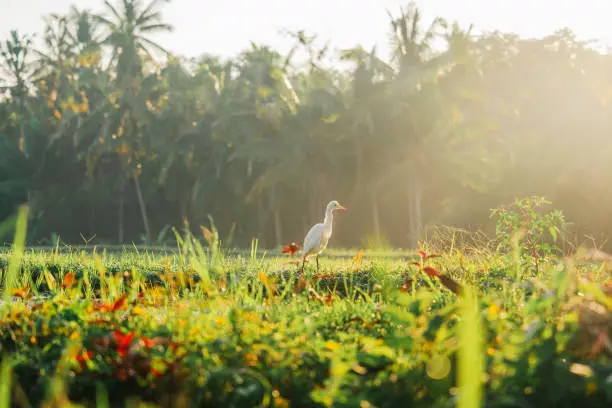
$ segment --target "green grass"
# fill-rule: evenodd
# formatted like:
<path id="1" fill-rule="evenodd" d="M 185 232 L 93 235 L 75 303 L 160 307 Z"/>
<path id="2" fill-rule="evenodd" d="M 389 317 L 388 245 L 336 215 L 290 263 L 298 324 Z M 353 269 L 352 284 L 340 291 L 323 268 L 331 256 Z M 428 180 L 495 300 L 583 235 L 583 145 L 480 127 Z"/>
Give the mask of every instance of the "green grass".
<path id="1" fill-rule="evenodd" d="M 598 290 L 609 274 L 603 265 L 550 257 L 540 261 L 537 274 L 518 259 L 481 247 L 425 245 L 428 252 L 437 250 L 441 256 L 427 260 L 427 264 L 454 278 L 466 289 L 459 297 L 409 263 L 419 257 L 415 252 L 365 253 L 360 263 L 351 257 L 359 250 L 338 250 L 323 258 L 318 275 L 309 264 L 304 275 L 298 278 L 291 257 L 272 252 L 225 252 L 212 241 L 207 248 L 191 237 L 179 240 L 178 248 L 161 251 L 79 249 L 71 248 L 13 250 L 1 253 L 2 287 L 9 301 L 0 304 L 0 406 L 70 406 L 146 406 L 250 407 L 254 406 L 329 407 L 478 407 L 525 407 L 572 406 L 607 407 L 612 405 L 612 367 L 602 334 L 611 335 L 610 299 Z M 579 307 L 595 311 L 587 328 L 578 322 Z"/>

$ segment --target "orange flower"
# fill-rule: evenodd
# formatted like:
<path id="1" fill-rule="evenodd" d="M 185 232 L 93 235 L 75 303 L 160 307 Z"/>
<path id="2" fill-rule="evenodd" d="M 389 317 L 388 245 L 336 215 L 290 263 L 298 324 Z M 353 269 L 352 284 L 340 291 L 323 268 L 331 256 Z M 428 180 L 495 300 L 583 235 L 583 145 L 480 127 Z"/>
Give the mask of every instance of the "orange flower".
<path id="1" fill-rule="evenodd" d="M 62 285 L 64 288 L 68 288 L 72 286 L 74 282 L 75 278 L 75 274 L 71 272 L 64 275 L 64 276 L 62 280 Z"/>
<path id="2" fill-rule="evenodd" d="M 30 297 L 30 289 L 29 285 L 27 285 L 20 289 L 13 289 L 12 292 L 13 295 L 20 298 L 25 299 Z"/>
<path id="3" fill-rule="evenodd" d="M 98 310 L 114 312 L 124 307 L 126 303 L 127 296 L 128 295 L 124 294 L 122 296 L 117 299 L 114 303 L 110 304 L 102 304 L 101 306 L 97 306 Z"/>

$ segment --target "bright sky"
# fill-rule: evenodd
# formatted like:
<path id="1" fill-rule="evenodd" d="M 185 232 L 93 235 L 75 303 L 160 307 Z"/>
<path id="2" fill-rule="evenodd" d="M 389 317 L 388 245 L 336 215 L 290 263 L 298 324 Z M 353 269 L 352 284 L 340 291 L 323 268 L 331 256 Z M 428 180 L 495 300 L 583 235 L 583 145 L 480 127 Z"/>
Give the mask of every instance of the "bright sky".
<path id="1" fill-rule="evenodd" d="M 360 44 L 369 47 L 378 43 L 380 51 L 386 51 L 388 20 L 386 9 L 397 11 L 407 0 L 256 0 L 174 0 L 164 6 L 163 11 L 167 21 L 176 27 L 173 33 L 156 37 L 157 41 L 178 54 L 194 56 L 207 52 L 231 57 L 246 47 L 250 41 L 269 44 L 282 51 L 288 50 L 290 41 L 279 35 L 279 29 L 305 29 L 307 33 L 316 33 L 336 47 L 348 47 Z M 437 15 L 452 20 L 457 20 L 464 27 L 473 22 L 478 30 L 495 30 L 512 31 L 523 36 L 538 36 L 545 35 L 565 26 L 572 28 L 580 37 L 598 39 L 612 45 L 612 26 L 609 22 L 608 0 L 557 0 L 553 1 L 515 0 L 416 0 L 428 20 Z M 71 4 L 97 11 L 102 8 L 103 0 L 0 0 L 0 39 L 5 39 L 11 29 L 32 33 L 41 33 L 43 27 L 42 16 L 51 12 L 66 13 Z"/>

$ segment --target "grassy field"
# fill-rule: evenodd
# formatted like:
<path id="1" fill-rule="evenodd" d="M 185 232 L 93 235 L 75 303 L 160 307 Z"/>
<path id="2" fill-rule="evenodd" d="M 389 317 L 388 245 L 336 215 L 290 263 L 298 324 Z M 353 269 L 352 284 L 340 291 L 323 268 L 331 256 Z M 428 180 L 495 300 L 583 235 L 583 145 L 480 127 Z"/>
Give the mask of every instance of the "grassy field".
<path id="1" fill-rule="evenodd" d="M 91 248 L 23 249 L 19 229 L 13 249 L 0 254 L 3 294 L 0 310 L 0 407 L 73 406 L 253 407 L 258 406 L 324 407 L 478 407 L 612 407 L 612 315 L 612 289 L 606 264 L 550 254 L 540 245 L 538 254 L 517 238 L 513 250 L 461 239 L 433 240 L 422 245 L 422 252 L 341 250 L 321 258 L 321 269 L 317 274 L 312 261 L 298 277 L 294 257 L 273 251 L 228 252 L 219 246 L 215 233 L 207 233 L 208 242 L 190 236 L 180 239 L 176 248 L 159 251 L 140 251 L 135 248 L 107 251 Z"/>

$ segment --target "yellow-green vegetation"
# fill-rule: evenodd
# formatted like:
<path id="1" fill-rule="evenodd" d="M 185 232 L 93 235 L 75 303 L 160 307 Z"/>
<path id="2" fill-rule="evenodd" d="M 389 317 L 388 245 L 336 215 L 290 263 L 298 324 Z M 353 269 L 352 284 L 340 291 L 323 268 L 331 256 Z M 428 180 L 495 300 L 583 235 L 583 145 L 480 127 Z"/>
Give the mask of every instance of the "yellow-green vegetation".
<path id="1" fill-rule="evenodd" d="M 545 245 L 538 234 L 563 226 L 561 213 L 537 211 L 541 202 L 536 198 L 517 201 L 514 207 L 497 212 L 499 233 L 495 240 L 475 248 L 452 236 L 423 243 L 418 253 L 403 252 L 391 257 L 353 250 L 354 258 L 322 258 L 322 269 L 316 274 L 312 264 L 298 277 L 291 256 L 249 254 L 229 254 L 218 244 L 216 231 L 203 230 L 205 239 L 177 234 L 178 247 L 163 254 L 139 253 L 132 249 L 116 255 L 97 250 L 27 251 L 18 259 L 19 248 L 1 255 L 4 289 L 10 298 L 0 306 L 1 402 L 4 406 L 87 406 L 195 406 L 388 407 L 405 406 L 428 407 L 519 407 L 570 406 L 608 407 L 612 402 L 611 328 L 612 289 L 606 264 L 556 255 L 556 239 Z M 435 271 L 454 280 L 462 289 L 455 294 L 445 288 L 435 274 L 421 272 Z M 6 283 L 12 260 L 17 258 L 21 269 L 13 283 Z M 515 220 L 521 235 L 515 238 L 508 226 Z M 531 214 L 529 219 L 513 216 L 517 213 Z"/>
<path id="2" fill-rule="evenodd" d="M 425 229 L 433 224 L 483 228 L 489 232 L 488 210 L 514 198 L 535 193 L 549 197 L 579 226 L 596 237 L 612 237 L 612 190 L 607 175 L 612 174 L 612 52 L 561 26 L 539 38 L 527 38 L 494 27 L 470 26 L 470 20 L 434 19 L 435 6 L 425 0 L 395 2 L 382 24 L 375 16 L 363 26 L 363 34 L 378 45 L 352 42 L 344 26 L 357 24 L 350 7 L 335 17 L 322 12 L 319 18 L 336 26 L 343 40 L 289 25 L 293 17 L 281 19 L 272 24 L 288 28 L 288 38 L 276 38 L 272 44 L 240 36 L 271 23 L 255 18 L 230 41 L 245 41 L 243 50 L 216 54 L 203 39 L 192 55 L 180 56 L 177 49 L 159 50 L 161 41 L 169 46 L 182 43 L 190 29 L 182 24 L 196 0 L 87 0 L 73 0 L 74 7 L 55 6 L 39 31 L 32 34 L 15 19 L 15 31 L 0 40 L 0 220 L 13 215 L 15 208 L 26 200 L 30 206 L 29 245 L 118 244 L 173 245 L 170 226 L 181 226 L 185 218 L 196 228 L 212 215 L 228 246 L 248 247 L 254 236 L 267 248 L 302 239 L 305 228 L 321 220 L 325 204 L 335 198 L 350 210 L 339 218 L 335 247 L 415 248 Z M 564 12 L 557 4 L 549 12 L 529 23 L 551 27 L 550 16 Z M 194 35 L 208 37 L 220 48 L 228 39 L 224 32 Z M 482 8 L 470 14 L 484 16 L 496 10 Z M 443 15 L 453 7 L 438 10 Z"/>

